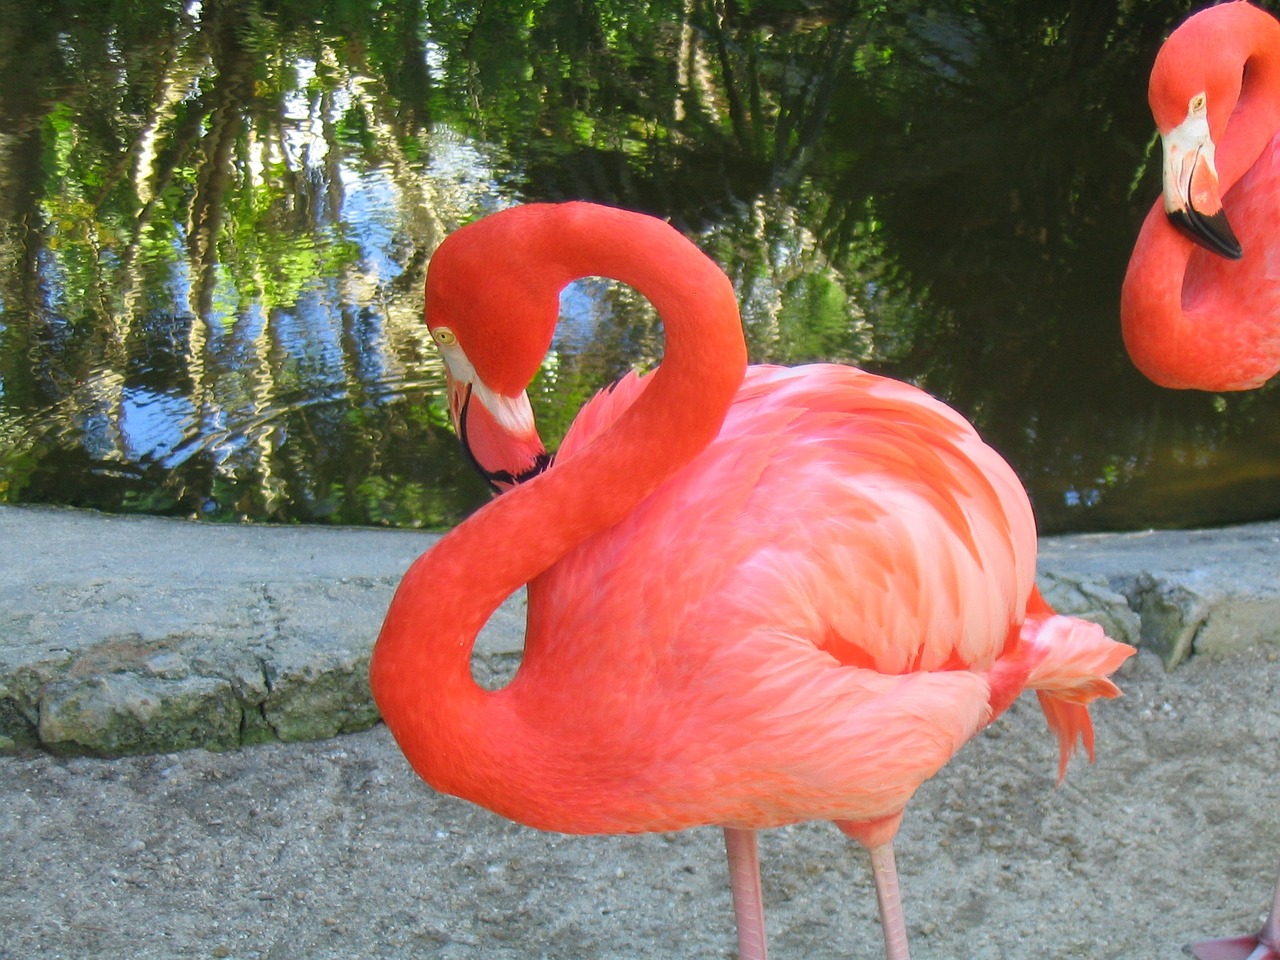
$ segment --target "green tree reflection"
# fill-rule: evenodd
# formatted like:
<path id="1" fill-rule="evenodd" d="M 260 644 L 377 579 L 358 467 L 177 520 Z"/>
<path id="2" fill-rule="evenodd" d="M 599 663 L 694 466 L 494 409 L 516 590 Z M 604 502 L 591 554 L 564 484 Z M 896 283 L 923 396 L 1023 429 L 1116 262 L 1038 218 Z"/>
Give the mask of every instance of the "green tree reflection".
<path id="1" fill-rule="evenodd" d="M 727 268 L 741 296 L 753 360 L 792 363 L 821 359 L 858 363 L 921 383 L 970 415 L 1027 480 L 1046 529 L 1214 522 L 1280 514 L 1280 439 L 1274 389 L 1226 399 L 1156 390 L 1131 371 L 1119 344 L 1115 300 L 1137 222 L 1156 193 L 1144 77 L 1160 40 L 1190 2 L 945 0 L 929 3 L 709 0 L 465 0 L 151 0 L 101 3 L 0 0 L 0 396 L 0 498 L 230 518 L 444 526 L 487 496 L 456 450 L 442 401 L 440 367 L 419 323 L 425 261 L 446 231 L 496 206 L 519 200 L 589 198 L 668 216 Z M 545 431 L 558 437 L 584 397 L 628 368 L 660 361 L 661 331 L 647 304 L 614 284 L 583 283 L 565 298 L 566 325 L 532 392 Z"/>

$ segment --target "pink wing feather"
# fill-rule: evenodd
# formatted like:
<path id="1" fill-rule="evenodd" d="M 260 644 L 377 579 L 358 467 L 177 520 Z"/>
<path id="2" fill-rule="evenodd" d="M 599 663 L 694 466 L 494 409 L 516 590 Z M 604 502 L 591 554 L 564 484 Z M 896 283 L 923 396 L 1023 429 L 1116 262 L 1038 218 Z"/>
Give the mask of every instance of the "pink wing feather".
<path id="1" fill-rule="evenodd" d="M 1116 693 L 1104 676 L 1132 651 L 1038 604 L 1033 626 L 1021 629 L 1033 591 L 1036 538 L 1030 505 L 1010 467 L 952 410 L 913 387 L 841 366 L 820 365 L 798 368 L 752 367 L 716 441 L 613 528 L 592 538 L 531 584 L 525 664 L 504 695 L 548 733 L 548 751 L 591 751 L 610 767 L 596 782 L 563 785 L 560 797 L 541 797 L 546 819 L 522 801 L 526 821 L 562 830 L 673 829 L 700 823 L 758 826 L 819 817 L 860 823 L 897 815 L 913 792 L 1026 685 L 1047 687 L 1046 714 L 1064 746 L 1091 735 L 1083 701 Z M 633 374 L 586 406 L 560 447 L 559 462 L 576 455 L 628 408 L 649 381 Z M 592 713 L 580 708 L 590 688 Z"/>

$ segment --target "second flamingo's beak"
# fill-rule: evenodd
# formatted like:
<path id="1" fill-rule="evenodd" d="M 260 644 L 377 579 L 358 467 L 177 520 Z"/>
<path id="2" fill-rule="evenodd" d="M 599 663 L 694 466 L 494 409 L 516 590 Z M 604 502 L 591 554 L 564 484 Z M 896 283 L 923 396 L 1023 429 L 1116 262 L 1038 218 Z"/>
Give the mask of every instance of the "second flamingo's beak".
<path id="1" fill-rule="evenodd" d="M 1163 195 L 1165 211 L 1171 222 L 1197 243 L 1218 255 L 1234 260 L 1241 259 L 1243 250 L 1225 215 L 1214 158 L 1214 144 L 1204 115 L 1192 109 L 1186 120 L 1162 136 L 1163 160 Z"/>

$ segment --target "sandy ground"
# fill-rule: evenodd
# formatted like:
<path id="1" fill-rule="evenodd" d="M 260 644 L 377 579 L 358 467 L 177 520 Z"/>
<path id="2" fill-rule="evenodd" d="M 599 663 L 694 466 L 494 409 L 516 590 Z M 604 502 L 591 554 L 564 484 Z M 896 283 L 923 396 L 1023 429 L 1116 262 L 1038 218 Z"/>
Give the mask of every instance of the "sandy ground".
<path id="1" fill-rule="evenodd" d="M 382 726 L 363 733 L 315 743 L 273 744 L 220 755 L 201 751 L 111 760 L 30 755 L 0 761 L 0 958 L 534 958 L 732 957 L 734 941 L 720 834 L 712 829 L 631 837 L 571 837 L 538 833 L 431 790 L 412 775 Z M 1238 652 L 1218 661 L 1199 656 L 1170 674 L 1146 652 L 1121 671 L 1126 698 L 1098 707 L 1098 762 L 1073 764 L 1064 787 L 1054 789 L 1055 749 L 1032 698 L 1025 698 L 917 794 L 898 840 L 899 864 L 915 958 L 1175 958 L 1195 936 L 1246 932 L 1261 920 L 1280 855 L 1280 806 L 1272 772 L 1280 736 L 1280 663 L 1273 648 Z M 762 858 L 773 958 L 875 958 L 883 955 L 866 857 L 828 824 L 810 823 L 763 834 Z"/>

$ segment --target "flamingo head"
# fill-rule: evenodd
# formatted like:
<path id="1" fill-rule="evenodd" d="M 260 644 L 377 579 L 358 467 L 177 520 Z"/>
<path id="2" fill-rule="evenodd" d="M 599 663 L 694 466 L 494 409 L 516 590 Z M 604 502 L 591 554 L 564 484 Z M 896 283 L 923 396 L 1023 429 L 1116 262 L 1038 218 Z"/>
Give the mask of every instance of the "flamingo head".
<path id="1" fill-rule="evenodd" d="M 1240 95 L 1242 82 L 1241 58 L 1234 26 L 1202 14 L 1188 20 L 1168 38 L 1158 54 L 1149 81 L 1149 102 L 1162 141 L 1164 209 L 1171 222 L 1198 244 L 1228 259 L 1240 259 L 1243 251 L 1224 213 L 1215 152 Z"/>
<path id="2" fill-rule="evenodd" d="M 450 235 L 435 252 L 428 267 L 425 310 L 427 326 L 445 364 L 450 411 L 454 426 L 470 459 L 494 489 L 501 492 L 537 475 L 551 463 L 537 430 L 526 390 L 549 347 L 557 318 L 559 284 L 527 267 L 523 255 L 529 244 L 508 228 L 518 208 L 474 222 Z"/>

